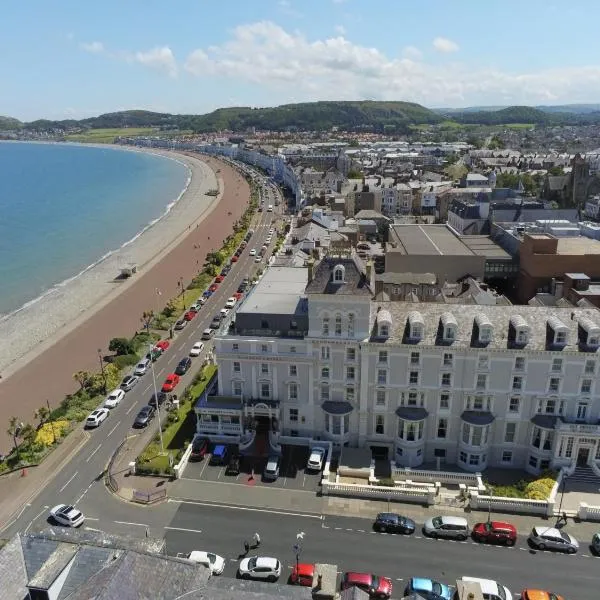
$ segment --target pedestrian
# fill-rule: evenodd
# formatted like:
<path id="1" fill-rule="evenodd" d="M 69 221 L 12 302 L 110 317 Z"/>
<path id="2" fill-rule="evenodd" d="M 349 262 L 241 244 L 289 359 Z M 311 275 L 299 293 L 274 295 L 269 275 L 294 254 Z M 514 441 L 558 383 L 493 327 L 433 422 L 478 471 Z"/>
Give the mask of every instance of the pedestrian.
<path id="1" fill-rule="evenodd" d="M 250 547 L 248 541 L 244 541 L 244 548 L 245 554 L 248 554 Z"/>
<path id="2" fill-rule="evenodd" d="M 254 533 L 254 534 L 253 538 L 255 547 L 257 547 L 260 545 L 261 541 L 260 535 L 258 533 Z"/>

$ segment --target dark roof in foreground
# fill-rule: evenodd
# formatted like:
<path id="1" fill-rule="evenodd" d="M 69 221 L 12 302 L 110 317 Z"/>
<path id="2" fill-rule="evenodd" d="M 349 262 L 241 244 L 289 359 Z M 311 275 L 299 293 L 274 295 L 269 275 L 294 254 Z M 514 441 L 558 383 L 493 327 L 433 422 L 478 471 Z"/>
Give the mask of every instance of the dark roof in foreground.
<path id="1" fill-rule="evenodd" d="M 313 278 L 306 286 L 306 293 L 340 295 L 351 295 L 372 296 L 363 268 L 358 259 L 353 257 L 344 257 L 328 256 L 324 258 L 314 267 Z M 333 273 L 336 266 L 340 265 L 344 268 L 344 280 L 340 283 L 335 283 L 333 279 Z"/>

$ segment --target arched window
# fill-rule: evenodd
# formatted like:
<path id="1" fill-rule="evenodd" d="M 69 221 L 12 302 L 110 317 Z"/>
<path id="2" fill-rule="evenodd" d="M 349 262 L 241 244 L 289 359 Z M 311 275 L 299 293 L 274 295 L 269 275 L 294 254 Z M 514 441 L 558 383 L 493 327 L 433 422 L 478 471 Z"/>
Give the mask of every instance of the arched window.
<path id="1" fill-rule="evenodd" d="M 348 331 L 348 337 L 352 338 L 354 335 L 355 319 L 355 315 L 351 312 L 348 316 L 348 327 L 347 325 Z"/>
<path id="2" fill-rule="evenodd" d="M 330 328 L 329 321 L 329 314 L 325 313 L 322 318 L 322 336 L 325 337 L 329 336 L 329 326 Z"/>
<path id="3" fill-rule="evenodd" d="M 333 273 L 333 279 L 334 283 L 342 283 L 344 282 L 345 274 L 345 270 L 344 266 L 340 265 L 336 265 L 334 268 Z"/>
<path id="4" fill-rule="evenodd" d="M 342 316 L 339 312 L 335 316 L 335 335 L 337 336 L 341 336 L 342 332 Z"/>

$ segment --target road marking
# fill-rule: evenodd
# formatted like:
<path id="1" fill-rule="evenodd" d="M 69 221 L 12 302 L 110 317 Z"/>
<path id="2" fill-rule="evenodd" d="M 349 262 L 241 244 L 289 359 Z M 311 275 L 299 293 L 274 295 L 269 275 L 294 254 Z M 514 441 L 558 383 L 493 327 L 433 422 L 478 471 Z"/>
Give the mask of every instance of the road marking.
<path id="1" fill-rule="evenodd" d="M 403 581 L 403 578 L 396 578 L 396 581 Z"/>
<path id="2" fill-rule="evenodd" d="M 134 409 L 136 405 L 134 404 L 133 403 L 127 411 L 126 410 L 126 415 L 127 415 Z"/>
<path id="3" fill-rule="evenodd" d="M 243 511 L 258 512 L 290 516 L 302 517 L 323 520 L 323 515 L 282 511 L 251 507 L 240 506 L 216 503 L 174 499 L 169 497 L 168 502 L 178 502 L 184 504 L 200 505 L 201 506 L 226 508 Z"/>
<path id="4" fill-rule="evenodd" d="M 78 472 L 76 471 L 72 476 L 64 485 L 61 489 L 60 487 L 59 493 L 62 493 L 64 490 L 71 482 L 77 475 Z"/>
<path id="5" fill-rule="evenodd" d="M 145 524 L 132 522 L 114 521 L 114 523 L 119 524 L 134 526 L 145 527 L 149 527 L 149 526 Z"/>
<path id="6" fill-rule="evenodd" d="M 180 344 L 182 345 L 178 347 L 178 350 L 183 350 L 185 346 L 185 344 Z"/>
<path id="7" fill-rule="evenodd" d="M 116 424 L 111 430 L 108 434 L 107 437 L 111 435 L 116 429 L 120 424 L 120 422 Z"/>
<path id="8" fill-rule="evenodd" d="M 102 530 L 97 529 L 89 527 L 84 527 L 83 529 L 87 531 L 100 532 L 102 532 Z"/>
<path id="9" fill-rule="evenodd" d="M 160 376 L 164 371 L 165 370 L 164 367 L 157 373 L 157 376 Z"/>
<path id="10" fill-rule="evenodd" d="M 25 533 L 27 533 L 29 529 L 32 525 L 47 509 L 47 507 L 45 507 L 33 518 L 27 526 L 24 532 Z"/>
<path id="11" fill-rule="evenodd" d="M 153 384 L 150 384 L 145 388 L 143 393 L 147 393 L 150 389 L 152 385 Z"/>
<path id="12" fill-rule="evenodd" d="M 101 447 L 102 445 L 103 444 L 99 444 L 97 447 L 90 455 L 86 460 L 86 462 L 89 462 L 91 459 Z"/>
<path id="13" fill-rule="evenodd" d="M 333 529 L 337 530 L 341 530 L 344 528 L 340 527 L 336 527 Z"/>
<path id="14" fill-rule="evenodd" d="M 175 527 L 165 526 L 164 529 L 169 530 L 181 531 L 185 532 L 194 533 L 202 533 L 202 530 L 200 530 L 185 528 Z"/>
<path id="15" fill-rule="evenodd" d="M 358 529 L 357 532 L 363 533 L 367 533 L 366 532 L 365 530 Z"/>
<path id="16" fill-rule="evenodd" d="M 101 519 L 97 518 L 87 517 L 86 515 L 85 520 L 88 521 L 98 521 Z"/>

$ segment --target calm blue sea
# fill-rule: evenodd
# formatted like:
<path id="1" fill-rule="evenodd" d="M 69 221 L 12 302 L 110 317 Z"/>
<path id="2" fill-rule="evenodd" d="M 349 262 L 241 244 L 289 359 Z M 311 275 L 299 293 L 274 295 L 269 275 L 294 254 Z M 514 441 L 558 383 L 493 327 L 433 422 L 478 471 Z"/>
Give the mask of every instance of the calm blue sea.
<path id="1" fill-rule="evenodd" d="M 78 274 L 109 252 L 117 249 L 134 237 L 150 223 L 163 215 L 171 203 L 177 199 L 188 178 L 188 169 L 176 161 L 139 152 L 70 145 L 0 142 L 0 315 L 6 315 L 40 296 L 57 284 Z"/>

